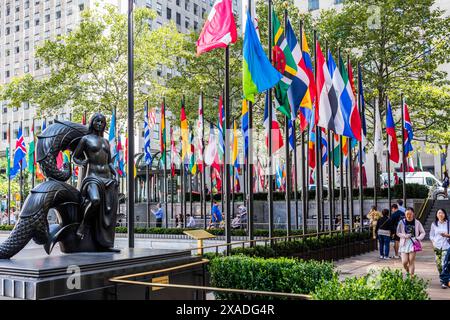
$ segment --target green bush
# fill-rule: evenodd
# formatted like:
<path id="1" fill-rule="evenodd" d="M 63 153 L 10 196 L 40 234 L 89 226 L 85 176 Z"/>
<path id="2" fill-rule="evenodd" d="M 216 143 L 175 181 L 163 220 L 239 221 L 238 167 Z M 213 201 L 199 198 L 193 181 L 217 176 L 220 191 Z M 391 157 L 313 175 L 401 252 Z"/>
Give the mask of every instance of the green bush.
<path id="1" fill-rule="evenodd" d="M 332 264 L 327 262 L 307 261 L 302 261 L 287 258 L 269 259 L 254 258 L 240 255 L 224 257 L 216 258 L 210 261 L 209 270 L 211 277 L 211 285 L 215 287 L 241 289 L 292 293 L 307 294 L 311 293 L 320 282 L 321 284 L 322 279 L 331 280 L 335 274 L 334 268 Z M 250 299 L 250 296 L 243 296 L 236 294 L 223 293 L 215 292 L 216 299 Z M 254 296 L 255 299 L 268 299 L 268 297 Z"/>
<path id="2" fill-rule="evenodd" d="M 11 231 L 14 227 L 14 225 L 0 225 L 0 230 L 3 231 Z"/>
<path id="3" fill-rule="evenodd" d="M 325 280 L 318 286 L 313 294 L 313 299 L 322 300 L 428 300 L 429 297 L 426 291 L 427 281 L 417 277 L 403 276 L 402 271 L 398 270 L 382 269 L 379 273 L 372 271 L 366 275 L 361 277 L 350 277 L 340 282 L 336 273 L 331 280 Z"/>

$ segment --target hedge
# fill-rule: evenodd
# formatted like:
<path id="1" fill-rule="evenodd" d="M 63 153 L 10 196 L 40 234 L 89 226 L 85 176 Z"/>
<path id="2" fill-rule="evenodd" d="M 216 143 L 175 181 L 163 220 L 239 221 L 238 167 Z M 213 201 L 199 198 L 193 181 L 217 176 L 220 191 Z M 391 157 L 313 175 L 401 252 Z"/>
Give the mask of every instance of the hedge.
<path id="1" fill-rule="evenodd" d="M 11 231 L 14 227 L 14 225 L 0 225 L 0 230 L 3 231 Z"/>
<path id="2" fill-rule="evenodd" d="M 373 270 L 366 275 L 361 277 L 350 277 L 341 282 L 335 274 L 331 280 L 326 279 L 318 286 L 313 294 L 313 299 L 320 300 L 429 300 L 426 290 L 428 282 L 416 276 L 403 276 L 402 270 L 391 270 L 386 268 L 377 273 Z"/>
<path id="3" fill-rule="evenodd" d="M 333 263 L 313 261 L 301 261 L 294 259 L 283 258 L 273 259 L 252 258 L 240 255 L 235 256 L 217 258 L 210 261 L 209 270 L 211 277 L 211 286 L 216 287 L 267 291 L 305 294 L 310 294 L 320 282 L 324 279 L 331 280 L 335 274 Z M 224 293 L 215 292 L 216 299 L 248 299 L 253 297 L 236 294 Z M 268 299 L 268 297 L 260 296 L 255 296 L 254 299 Z"/>

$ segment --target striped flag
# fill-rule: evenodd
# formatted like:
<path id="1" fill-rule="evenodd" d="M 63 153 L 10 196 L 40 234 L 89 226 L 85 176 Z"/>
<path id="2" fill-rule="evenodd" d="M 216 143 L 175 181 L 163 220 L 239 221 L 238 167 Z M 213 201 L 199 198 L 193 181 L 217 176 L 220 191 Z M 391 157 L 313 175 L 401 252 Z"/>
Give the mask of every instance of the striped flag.
<path id="1" fill-rule="evenodd" d="M 275 67 L 283 76 L 275 87 L 275 102 L 277 109 L 289 119 L 290 119 L 292 115 L 288 96 L 288 90 L 297 74 L 297 66 L 284 34 L 283 28 L 282 28 L 275 11 L 272 11 L 272 24 L 273 46 L 272 51 L 273 59 L 273 63 Z"/>
<path id="2" fill-rule="evenodd" d="M 386 115 L 386 130 L 388 142 L 387 141 L 388 148 L 390 155 L 390 160 L 396 163 L 400 162 L 399 161 L 399 154 L 397 138 L 395 130 L 395 123 L 393 119 L 392 110 L 392 108 L 389 99 L 388 101 Z"/>
<path id="3" fill-rule="evenodd" d="M 353 136 L 350 126 L 349 119 L 351 108 L 354 98 L 351 92 L 351 87 L 349 91 L 348 77 L 346 73 L 345 75 L 341 72 L 345 72 L 345 67 L 341 67 L 341 71 L 337 67 L 330 51 L 328 51 L 328 67 L 332 80 L 333 88 L 336 95 L 336 100 L 330 98 L 330 102 L 338 102 L 336 103 L 331 103 L 332 118 L 334 122 L 334 132 L 340 135 L 347 136 Z"/>
<path id="4" fill-rule="evenodd" d="M 331 130 L 336 131 L 333 116 L 336 113 L 332 110 L 337 110 L 338 102 L 335 90 L 333 89 L 333 85 L 329 70 L 327 67 L 319 42 L 317 42 L 316 47 L 317 62 L 316 81 L 317 94 L 316 101 L 315 120 L 318 126 Z"/>
<path id="5" fill-rule="evenodd" d="M 404 110 L 404 122 L 403 133 L 405 138 L 404 140 L 404 144 L 403 149 L 404 147 L 404 154 L 407 158 L 409 154 L 412 150 L 413 152 L 412 140 L 414 136 L 413 134 L 413 130 L 412 125 L 409 114 L 408 107 L 406 103 L 405 102 L 403 106 Z"/>
<path id="6" fill-rule="evenodd" d="M 203 104 L 202 97 L 200 94 L 199 101 L 198 113 L 197 130 L 197 156 L 198 168 L 199 172 L 203 172 L 203 166 L 204 168 L 203 161 L 204 163 L 203 156 L 203 149 L 204 151 L 203 142 L 203 132 L 204 128 L 203 111 Z"/>
<path id="7" fill-rule="evenodd" d="M 190 147 L 189 146 L 189 132 L 187 119 L 185 110 L 184 101 L 183 99 L 181 107 L 181 113 L 180 118 L 181 122 L 180 126 L 181 132 L 181 138 L 182 146 L 181 144 L 182 149 L 181 156 L 181 163 L 185 163 L 186 162 Z"/>
<path id="8" fill-rule="evenodd" d="M 249 132 L 248 109 L 248 105 L 247 100 L 243 99 L 242 104 L 241 126 L 244 139 L 244 153 L 245 159 L 248 159 L 248 155 L 249 149 L 248 151 L 249 145 Z"/>
<path id="9" fill-rule="evenodd" d="M 166 163 L 166 134 L 165 115 L 165 104 L 166 103 L 162 102 L 161 107 L 161 112 L 160 131 L 160 147 L 161 157 L 161 161 L 163 165 Z"/>
<path id="10" fill-rule="evenodd" d="M 300 122 L 300 127 L 302 132 L 307 129 L 307 126 L 311 118 L 311 114 L 313 109 L 313 104 L 315 100 L 316 94 L 316 89 L 313 70 L 309 49 L 305 33 L 303 30 L 302 35 L 302 59 L 300 62 L 299 66 L 301 70 L 306 76 L 308 79 L 308 88 L 306 93 L 300 105 L 300 110 L 299 114 Z M 304 77 L 302 75 L 302 80 Z"/>
<path id="11" fill-rule="evenodd" d="M 190 130 L 190 156 L 189 169 L 192 175 L 195 175 L 197 171 L 197 166 L 195 158 L 195 147 L 194 142 L 195 144 L 194 138 L 194 134 L 193 130 Z"/>
<path id="12" fill-rule="evenodd" d="M 117 154 L 116 139 L 115 135 L 116 127 L 116 115 L 114 111 L 113 111 L 110 124 L 109 133 L 109 138 L 108 138 L 110 146 L 111 160 L 114 164 L 117 160 Z"/>
<path id="13" fill-rule="evenodd" d="M 125 167 L 124 152 L 121 140 L 120 133 L 118 136 L 117 153 L 118 151 L 118 166 L 117 171 L 120 176 L 123 177 L 125 176 Z"/>
<path id="14" fill-rule="evenodd" d="M 36 166 L 35 147 L 35 143 L 34 124 L 34 119 L 31 128 L 31 141 L 29 142 L 28 155 L 28 170 L 32 175 L 35 174 L 36 170 Z"/>
<path id="15" fill-rule="evenodd" d="M 150 130 L 148 122 L 148 103 L 146 100 L 144 107 L 144 160 L 147 165 L 151 165 L 152 161 L 152 157 L 150 147 Z"/>
<path id="16" fill-rule="evenodd" d="M 350 60 L 348 66 L 348 79 L 352 93 L 354 98 L 351 110 L 350 117 L 350 125 L 354 138 L 359 141 L 362 141 L 361 133 L 362 129 L 361 117 L 359 112 L 357 103 L 356 98 L 356 92 L 354 84 L 353 70 Z M 361 83 L 358 81 L 359 90 L 361 90 L 362 90 L 361 70 L 359 68 L 358 73 L 359 79 Z M 363 92 L 359 91 L 360 96 Z M 343 73 L 345 81 L 345 72 Z M 362 102 L 364 97 L 362 95 Z M 340 64 L 343 65 L 343 63 Z M 344 70 L 345 71 L 345 67 Z"/>

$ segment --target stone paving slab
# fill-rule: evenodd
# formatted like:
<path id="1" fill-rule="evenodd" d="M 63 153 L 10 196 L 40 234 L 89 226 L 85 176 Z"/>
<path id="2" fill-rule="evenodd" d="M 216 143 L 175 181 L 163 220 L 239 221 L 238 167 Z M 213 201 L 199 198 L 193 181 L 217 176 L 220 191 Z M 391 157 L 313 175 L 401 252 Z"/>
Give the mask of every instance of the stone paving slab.
<path id="1" fill-rule="evenodd" d="M 371 269 L 379 269 L 384 268 L 399 269 L 406 273 L 404 270 L 400 259 L 395 259 L 383 260 L 379 259 L 379 250 L 334 262 L 336 266 L 341 273 L 341 278 L 345 278 L 351 276 L 361 276 L 366 274 Z M 442 289 L 440 286 L 439 275 L 436 267 L 434 254 L 431 242 L 429 241 L 423 241 L 423 251 L 419 252 L 416 257 L 415 273 L 416 275 L 429 281 L 427 292 L 432 300 L 450 300 L 450 289 Z M 391 243 L 390 255 L 394 254 L 393 243 Z"/>

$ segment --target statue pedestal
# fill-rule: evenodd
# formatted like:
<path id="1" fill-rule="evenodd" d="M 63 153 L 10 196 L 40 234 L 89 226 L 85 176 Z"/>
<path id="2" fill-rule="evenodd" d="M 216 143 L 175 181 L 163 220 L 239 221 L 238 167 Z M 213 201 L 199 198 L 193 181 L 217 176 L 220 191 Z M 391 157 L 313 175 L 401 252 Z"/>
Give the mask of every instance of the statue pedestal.
<path id="1" fill-rule="evenodd" d="M 52 299 L 90 299 L 94 300 L 135 299 L 144 299 L 148 293 L 147 287 L 142 286 L 115 284 L 109 281 L 111 277 L 162 269 L 199 261 L 202 258 L 192 256 L 186 251 L 149 249 L 144 248 L 122 249 L 120 253 L 101 252 L 97 253 L 84 253 L 62 254 L 56 246 L 51 255 L 46 255 L 42 248 L 25 249 L 10 260 L 0 260 L 0 299 L 25 299 L 29 300 Z M 202 284 L 202 267 L 194 269 L 182 269 L 170 274 L 170 283 L 197 284 Z M 195 291 L 166 288 L 151 292 L 150 299 L 195 299 Z"/>

